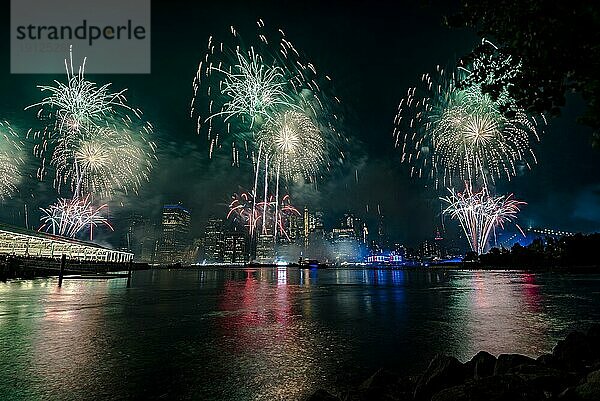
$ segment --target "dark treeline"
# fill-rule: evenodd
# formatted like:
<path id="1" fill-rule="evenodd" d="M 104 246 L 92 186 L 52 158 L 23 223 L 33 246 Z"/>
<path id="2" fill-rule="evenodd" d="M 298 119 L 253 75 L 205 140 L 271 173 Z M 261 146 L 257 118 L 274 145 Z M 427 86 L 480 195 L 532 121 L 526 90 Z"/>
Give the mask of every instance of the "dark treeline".
<path id="1" fill-rule="evenodd" d="M 600 233 L 587 235 L 579 234 L 572 236 L 567 236 L 556 239 L 549 237 L 535 239 L 532 243 L 525 247 L 517 243 L 510 248 L 492 248 L 488 253 L 479 256 L 479 261 L 482 266 L 525 267 L 534 268 L 596 266 L 600 266 L 599 258 L 600 252 Z"/>

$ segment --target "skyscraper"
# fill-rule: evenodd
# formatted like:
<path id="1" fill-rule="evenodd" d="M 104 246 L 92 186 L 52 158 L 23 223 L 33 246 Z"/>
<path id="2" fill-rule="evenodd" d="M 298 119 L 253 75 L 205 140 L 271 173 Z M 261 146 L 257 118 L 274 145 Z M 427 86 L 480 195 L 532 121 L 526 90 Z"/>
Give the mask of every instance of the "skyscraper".
<path id="1" fill-rule="evenodd" d="M 144 230 L 142 241 L 141 253 L 139 258 L 141 262 L 150 263 L 156 263 L 157 237 L 157 224 L 148 220 Z"/>
<path id="2" fill-rule="evenodd" d="M 345 228 L 334 228 L 332 232 L 332 243 L 334 247 L 334 257 L 337 263 L 348 262 L 356 262 L 359 258 L 359 242 L 356 240 L 354 228 L 345 226 Z"/>
<path id="3" fill-rule="evenodd" d="M 356 219 L 353 213 L 345 213 L 343 218 L 340 223 L 340 228 L 345 229 L 354 229 L 355 227 L 355 221 Z"/>
<path id="4" fill-rule="evenodd" d="M 147 259 L 144 259 L 143 255 L 144 244 L 151 240 L 148 239 L 151 227 L 149 219 L 137 213 L 133 213 L 124 219 L 124 225 L 126 229 L 121 248 L 134 254 L 134 260 L 140 262 L 152 262 L 151 258 Z"/>
<path id="5" fill-rule="evenodd" d="M 223 231 L 223 220 L 220 218 L 209 218 L 205 227 L 204 248 L 205 260 L 210 263 L 216 263 L 223 262 L 223 242 L 224 238 Z"/>
<path id="6" fill-rule="evenodd" d="M 309 242 L 309 235 L 311 231 L 311 219 L 313 222 L 313 226 L 314 224 L 314 219 L 312 219 L 308 209 L 307 207 L 304 208 L 303 217 L 303 230 L 304 248 L 308 248 Z"/>
<path id="7" fill-rule="evenodd" d="M 377 244 L 378 248 L 382 251 L 388 250 L 389 246 L 387 235 L 384 215 L 381 212 L 378 205 L 378 215 L 377 238 Z"/>
<path id="8" fill-rule="evenodd" d="M 246 235 L 235 227 L 234 229 L 229 231 L 224 234 L 224 238 L 223 245 L 224 243 L 223 256 L 223 262 L 228 263 L 243 263 L 247 261 L 246 252 Z"/>
<path id="9" fill-rule="evenodd" d="M 304 236 L 303 229 L 303 216 L 293 214 L 289 219 L 289 227 L 288 232 L 289 238 L 289 242 L 296 243 L 301 240 Z"/>
<path id="10" fill-rule="evenodd" d="M 158 263 L 183 263 L 187 262 L 187 248 L 189 244 L 189 233 L 191 216 L 189 211 L 180 204 L 166 205 L 163 208 L 161 224 L 162 230 L 158 246 L 157 259 Z"/>
<path id="11" fill-rule="evenodd" d="M 273 263 L 275 258 L 275 244 L 274 235 L 267 233 L 260 233 L 257 238 L 256 253 L 256 260 L 261 263 Z"/>

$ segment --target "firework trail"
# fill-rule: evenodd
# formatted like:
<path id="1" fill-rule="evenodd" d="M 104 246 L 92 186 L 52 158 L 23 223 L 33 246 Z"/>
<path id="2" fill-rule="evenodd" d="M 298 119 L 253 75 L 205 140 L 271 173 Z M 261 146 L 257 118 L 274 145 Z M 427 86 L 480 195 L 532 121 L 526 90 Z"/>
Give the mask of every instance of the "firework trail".
<path id="1" fill-rule="evenodd" d="M 107 203 L 97 207 L 92 204 L 89 194 L 84 197 L 70 199 L 60 198 L 56 203 L 51 205 L 46 208 L 39 208 L 42 212 L 41 220 L 42 224 L 38 231 L 45 231 L 50 232 L 55 235 L 59 235 L 72 238 L 76 238 L 83 230 L 89 230 L 89 239 L 93 241 L 93 232 L 96 227 L 103 226 L 113 229 L 104 213 L 107 207 Z"/>
<path id="2" fill-rule="evenodd" d="M 275 196 L 269 195 L 266 202 L 262 200 L 256 202 L 250 192 L 245 192 L 240 194 L 234 194 L 230 203 L 227 218 L 244 226 L 251 237 L 258 231 L 267 232 L 272 232 L 276 235 L 289 239 L 289 219 L 293 216 L 300 216 L 300 212 L 291 204 L 290 196 L 286 194 L 278 203 Z"/>
<path id="3" fill-rule="evenodd" d="M 488 193 L 487 187 L 478 192 L 474 192 L 471 186 L 467 185 L 466 189 L 462 192 L 457 192 L 453 189 L 449 189 L 450 196 L 440 198 L 447 206 L 443 213 L 448 215 L 452 218 L 458 220 L 469 242 L 471 249 L 479 255 L 483 253 L 487 245 L 490 234 L 498 227 L 503 228 L 505 223 L 511 222 L 515 220 L 521 206 L 527 203 L 520 201 L 514 199 L 512 194 L 505 196 L 493 196 Z M 517 224 L 517 226 L 522 233 L 522 231 Z"/>
<path id="4" fill-rule="evenodd" d="M 509 80 L 518 72 L 519 64 L 509 69 L 505 63 L 513 65 L 512 59 L 501 58 L 497 63 L 485 64 L 490 60 L 476 59 L 469 65 L 448 72 L 438 66 L 435 76 L 424 74 L 418 87 L 409 89 L 406 96 L 400 103 L 395 120 L 394 137 L 397 145 L 402 151 L 402 162 L 411 165 L 411 175 L 435 180 L 436 187 L 440 184 L 453 186 L 453 182 L 464 181 L 485 186 L 501 177 L 509 179 L 517 174 L 522 165 L 529 168 L 536 159 L 531 147 L 533 142 L 539 141 L 538 121 L 514 105 L 509 95 Z M 498 89 L 495 97 L 484 91 L 484 87 L 492 86 L 492 81 L 496 82 Z M 485 65 L 491 71 L 482 79 L 481 72 Z"/>
<path id="5" fill-rule="evenodd" d="M 90 193 L 104 197 L 109 197 L 118 191 L 127 193 L 131 191 L 136 193 L 143 181 L 147 181 L 155 156 L 156 145 L 151 139 L 154 130 L 151 124 L 143 120 L 141 110 L 128 105 L 124 90 L 111 92 L 111 83 L 99 86 L 85 78 L 85 57 L 81 66 L 74 69 L 72 50 L 65 62 L 67 82 L 54 81 L 55 86 L 39 86 L 40 90 L 48 95 L 40 102 L 30 105 L 26 109 L 37 108 L 37 118 L 47 124 L 43 130 L 34 132 L 33 136 L 41 142 L 35 146 L 34 153 L 43 160 L 38 172 L 38 178 L 42 179 L 46 174 L 46 156 L 49 155 L 49 163 L 55 170 L 54 184 L 60 193 L 63 186 L 68 186 L 76 198 L 81 198 Z"/>
<path id="6" fill-rule="evenodd" d="M 7 121 L 0 121 L 0 200 L 4 200 L 10 197 L 17 191 L 17 187 L 22 179 L 22 169 L 24 162 L 22 157 L 24 145 L 20 140 L 18 135 Z"/>

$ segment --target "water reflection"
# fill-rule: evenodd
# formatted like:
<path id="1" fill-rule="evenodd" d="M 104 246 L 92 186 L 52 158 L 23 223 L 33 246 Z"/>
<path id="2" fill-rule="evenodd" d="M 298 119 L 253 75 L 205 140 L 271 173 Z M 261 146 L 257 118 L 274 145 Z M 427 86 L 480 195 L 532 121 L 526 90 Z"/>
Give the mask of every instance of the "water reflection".
<path id="1" fill-rule="evenodd" d="M 91 292 L 85 281 L 66 281 L 61 288 L 53 287 L 40 299 L 43 306 L 43 318 L 38 322 L 40 326 L 32 340 L 32 350 L 35 356 L 31 367 L 33 375 L 47 384 L 47 392 L 64 394 L 65 399 L 75 397 L 70 386 L 64 387 L 64 381 L 84 381 L 87 388 L 102 388 L 102 382 L 107 378 L 99 376 L 102 357 L 110 345 L 105 343 L 102 328 L 105 317 L 108 288 L 108 282 L 99 282 Z M 104 370 L 103 375 L 111 375 L 110 371 Z"/>
<path id="2" fill-rule="evenodd" d="M 258 394 L 260 399 L 296 399 L 308 393 L 313 386 L 327 376 L 327 371 L 323 368 L 328 364 L 327 359 L 332 355 L 341 353 L 341 345 L 339 340 L 325 330 L 320 330 L 312 322 L 303 320 L 310 315 L 311 303 L 309 297 L 300 303 L 293 304 L 293 298 L 299 299 L 305 294 L 301 287 L 292 286 L 289 281 L 306 284 L 305 278 L 310 279 L 310 274 L 305 275 L 306 271 L 294 272 L 280 267 L 273 270 L 244 270 L 245 277 L 228 276 L 225 280 L 223 292 L 219 304 L 220 313 L 218 318 L 219 334 L 223 340 L 218 342 L 222 353 L 234 353 L 236 357 L 235 365 L 248 369 L 248 365 L 252 366 L 251 380 L 244 381 L 244 386 L 237 391 L 226 395 L 238 399 Z"/>
<path id="3" fill-rule="evenodd" d="M 529 312 L 534 313 L 538 313 L 542 312 L 542 300 L 540 292 L 540 286 L 536 282 L 536 278 L 534 274 L 530 273 L 523 273 L 523 294 L 526 306 Z"/>
<path id="4" fill-rule="evenodd" d="M 58 288 L 55 279 L 46 279 L 19 282 L 8 285 L 0 286 L 5 294 L 0 303 L 6 306 L 7 313 L 0 316 L 0 321 L 7 324 L 6 330 L 0 330 L 0 339 L 11 338 L 10 346 L 4 348 L 0 360 L 12 362 L 7 374 L 18 375 L 14 389 L 4 389 L 0 387 L 0 394 L 11 394 L 13 399 L 28 399 L 47 398 L 46 394 L 54 394 L 66 399 L 78 398 L 77 393 L 82 388 L 99 392 L 110 381 L 113 374 L 108 368 L 109 364 L 103 358 L 111 345 L 106 342 L 102 330 L 110 288 L 108 282 L 97 282 L 91 288 L 87 282 L 66 280 L 62 288 Z M 10 306 L 15 300 L 18 305 L 16 308 Z"/>
<path id="5" fill-rule="evenodd" d="M 210 269 L 136 272 L 131 289 L 126 289 L 123 280 L 99 281 L 67 281 L 62 289 L 57 289 L 55 279 L 0 283 L 0 343 L 10 345 L 0 347 L 0 399 L 86 399 L 93 393 L 95 399 L 114 399 L 116 394 L 135 399 L 209 399 L 264 400 L 301 398 L 322 386 L 332 390 L 360 380 L 381 366 L 412 374 L 425 366 L 432 355 L 442 351 L 466 360 L 482 348 L 492 353 L 519 352 L 535 356 L 548 351 L 564 332 L 600 319 L 600 276 L 530 274 L 515 272 L 478 272 L 435 270 L 292 269 L 274 268 L 270 269 Z"/>
<path id="6" fill-rule="evenodd" d="M 452 349 L 463 359 L 469 358 L 475 350 L 482 349 L 494 354 L 514 352 L 535 356 L 549 351 L 552 344 L 551 335 L 548 330 L 553 321 L 553 317 L 546 314 L 543 308 L 544 300 L 535 281 L 535 276 L 529 273 L 499 272 L 492 274 L 488 272 L 475 272 L 471 274 L 462 273 L 452 281 L 453 290 L 449 305 L 452 312 L 451 321 L 453 344 Z"/>

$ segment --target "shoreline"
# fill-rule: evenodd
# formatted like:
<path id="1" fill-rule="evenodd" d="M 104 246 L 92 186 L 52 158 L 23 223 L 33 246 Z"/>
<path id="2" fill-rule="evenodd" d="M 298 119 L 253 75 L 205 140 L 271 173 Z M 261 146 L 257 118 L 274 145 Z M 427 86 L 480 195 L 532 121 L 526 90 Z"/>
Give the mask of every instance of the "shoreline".
<path id="1" fill-rule="evenodd" d="M 482 272 L 502 272 L 551 273 L 562 274 L 566 273 L 581 274 L 600 274 L 600 266 L 540 266 L 536 267 L 528 266 L 523 267 L 503 266 L 479 266 L 468 263 L 445 265 L 414 266 L 378 265 L 349 265 L 341 266 L 311 267 L 293 264 L 287 265 L 264 264 L 228 265 L 152 265 L 137 262 L 132 264 L 132 271 L 146 270 L 251 270 L 268 268 L 275 269 L 280 268 L 304 270 L 304 269 L 333 271 L 356 270 L 390 271 L 429 272 L 459 271 Z M 10 257 L 0 261 L 0 282 L 18 279 L 31 279 L 58 276 L 60 261 L 52 259 Z M 72 261 L 67 264 L 65 274 L 102 274 L 127 271 L 128 264 L 96 262 L 78 262 Z"/>
<path id="2" fill-rule="evenodd" d="M 490 400 L 505 401 L 542 401 L 549 400 L 582 401 L 600 400 L 600 323 L 594 323 L 585 333 L 577 331 L 571 332 L 554 346 L 552 353 L 539 356 L 535 359 L 521 354 L 501 354 L 496 357 L 484 351 L 480 351 L 468 361 L 462 363 L 454 357 L 442 354 L 435 355 L 425 370 L 419 374 L 410 376 L 402 376 L 385 369 L 379 369 L 359 385 L 344 390 L 337 395 L 325 389 L 319 389 L 307 398 L 308 401 L 386 401 L 392 400 L 405 401 L 486 401 Z"/>
<path id="3" fill-rule="evenodd" d="M 337 270 L 395 270 L 424 272 L 431 271 L 510 271 L 540 273 L 544 272 L 569 273 L 600 273 L 600 265 L 580 266 L 525 266 L 521 267 L 507 266 L 474 266 L 470 264 L 458 264 L 421 266 L 359 265 L 332 266 L 313 268 L 305 266 L 291 265 L 261 264 L 248 264 L 246 265 L 150 265 L 148 269 L 165 270 L 197 270 L 201 269 L 222 270 L 242 270 L 272 268 L 280 268 L 306 270 L 328 270 L 332 271 Z"/>
<path id="4" fill-rule="evenodd" d="M 30 258 L 10 256 L 0 259 L 0 282 L 7 282 L 13 280 L 22 280 L 52 277 L 58 277 L 60 270 L 60 260 L 48 258 Z M 76 275 L 89 276 L 128 271 L 128 263 L 80 261 L 67 261 L 64 271 L 65 275 Z M 147 264 L 134 263 L 132 266 L 133 271 L 150 269 Z"/>

